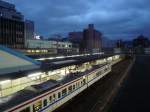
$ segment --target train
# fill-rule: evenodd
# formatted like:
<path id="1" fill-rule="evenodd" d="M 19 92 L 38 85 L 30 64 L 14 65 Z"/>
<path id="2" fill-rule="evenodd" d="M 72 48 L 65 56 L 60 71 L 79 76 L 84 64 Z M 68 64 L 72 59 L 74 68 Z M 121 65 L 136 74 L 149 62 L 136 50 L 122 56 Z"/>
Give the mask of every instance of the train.
<path id="1" fill-rule="evenodd" d="M 27 97 L 25 95 L 33 96 L 33 94 L 36 94 L 36 96 L 26 101 L 7 110 L 5 111 L 8 112 L 51 112 L 55 110 L 74 97 L 89 87 L 111 71 L 111 65 L 109 64 L 104 64 L 102 65 L 98 65 L 94 66 L 89 70 L 83 73 L 74 73 L 70 75 L 65 77 L 63 81 L 62 79 L 60 82 L 55 82 L 54 80 L 50 80 L 41 84 L 37 85 L 34 85 L 29 87 L 24 90 L 23 89 L 22 96 L 20 92 L 19 96 L 17 97 L 21 96 L 20 98 L 23 99 L 23 97 Z M 41 91 L 44 91 L 44 93 L 41 93 Z M 15 100 L 19 100 L 17 99 L 15 99 Z M 27 93 L 29 94 L 24 94 Z"/>
<path id="2" fill-rule="evenodd" d="M 62 79 L 58 80 L 49 79 L 42 83 L 37 84 L 28 86 L 22 90 L 15 93 L 6 97 L 1 97 L 0 100 L 0 112 L 52 112 L 60 107 L 73 98 L 79 94 L 106 75 L 111 72 L 112 66 L 113 65 L 117 63 L 123 59 L 123 57 L 118 55 L 114 55 L 116 56 L 109 56 L 104 58 L 105 62 L 101 61 L 100 62 L 97 58 L 96 62 L 90 61 L 92 62 L 84 64 L 81 66 L 85 66 L 86 70 L 83 70 L 83 67 L 79 67 L 79 65 L 78 64 L 77 68 L 68 74 L 62 77 Z"/>

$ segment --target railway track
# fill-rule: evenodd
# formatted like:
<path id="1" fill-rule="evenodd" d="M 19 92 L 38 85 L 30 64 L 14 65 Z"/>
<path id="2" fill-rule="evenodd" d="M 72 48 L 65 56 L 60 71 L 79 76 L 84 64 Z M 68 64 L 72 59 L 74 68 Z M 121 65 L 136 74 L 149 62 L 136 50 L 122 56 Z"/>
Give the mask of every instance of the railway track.
<path id="1" fill-rule="evenodd" d="M 108 108 L 108 107 L 107 105 L 111 103 L 113 99 L 113 98 L 116 94 L 121 85 L 121 84 L 126 76 L 126 75 L 128 71 L 132 66 L 132 64 L 129 65 L 131 66 L 128 66 L 130 62 L 127 61 L 123 63 L 119 66 L 119 70 L 117 67 L 119 65 L 115 66 L 114 67 L 112 72 L 112 76 L 114 74 L 118 74 L 115 81 L 117 82 L 115 83 L 114 84 L 110 89 L 110 90 L 107 91 L 103 98 L 103 102 L 101 99 L 98 99 L 98 101 L 93 106 L 90 111 L 87 112 L 107 112 Z M 103 104 L 100 104 L 101 103 Z"/>
<path id="2" fill-rule="evenodd" d="M 77 96 L 67 103 L 62 107 L 53 112 L 96 112 L 101 111 L 102 107 L 104 107 L 106 101 L 109 100 L 110 94 L 115 86 L 116 86 L 117 82 L 122 76 L 123 72 L 124 73 L 130 62 L 130 61 L 131 60 L 127 59 L 121 62 L 120 62 L 112 67 L 112 72 L 107 75 L 99 81 L 94 84 L 86 90 Z"/>

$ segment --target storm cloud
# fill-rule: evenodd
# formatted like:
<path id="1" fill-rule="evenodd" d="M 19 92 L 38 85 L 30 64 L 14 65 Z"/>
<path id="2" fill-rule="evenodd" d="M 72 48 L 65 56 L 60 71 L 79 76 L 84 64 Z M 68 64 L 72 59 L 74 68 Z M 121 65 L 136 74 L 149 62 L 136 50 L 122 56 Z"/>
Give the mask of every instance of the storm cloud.
<path id="1" fill-rule="evenodd" d="M 7 1 L 16 5 L 17 9 L 25 15 L 25 18 L 33 20 L 35 22 L 36 32 L 47 37 L 52 34 L 59 33 L 63 34 L 67 34 L 67 32 L 74 31 L 79 31 L 84 29 L 82 28 L 86 28 L 89 23 L 91 23 L 95 24 L 96 29 L 102 32 L 104 35 L 114 39 L 121 38 L 125 38 L 130 39 L 140 34 L 143 34 L 147 36 L 150 36 L 150 8 L 149 3 L 150 5 L 150 0 L 7 0 Z"/>

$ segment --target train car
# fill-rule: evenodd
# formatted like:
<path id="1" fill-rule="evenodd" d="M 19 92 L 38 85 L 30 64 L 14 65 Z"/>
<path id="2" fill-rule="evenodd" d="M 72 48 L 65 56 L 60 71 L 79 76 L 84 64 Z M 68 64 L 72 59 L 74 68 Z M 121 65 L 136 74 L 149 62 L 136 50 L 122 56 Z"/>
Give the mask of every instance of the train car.
<path id="1" fill-rule="evenodd" d="M 5 101 L 4 105 L 0 105 L 2 107 L 1 110 L 1 111 L 10 112 L 51 112 L 58 108 L 71 99 L 86 89 L 94 83 L 96 82 L 111 71 L 111 64 L 105 64 L 101 65 L 95 65 L 90 68 L 90 69 L 83 72 L 72 73 L 66 76 L 61 80 L 60 81 L 50 80 L 45 82 L 41 84 L 35 85 L 30 86 L 10 97 L 9 101 L 7 103 L 6 99 L 2 99 L 2 101 L 5 100 Z"/>

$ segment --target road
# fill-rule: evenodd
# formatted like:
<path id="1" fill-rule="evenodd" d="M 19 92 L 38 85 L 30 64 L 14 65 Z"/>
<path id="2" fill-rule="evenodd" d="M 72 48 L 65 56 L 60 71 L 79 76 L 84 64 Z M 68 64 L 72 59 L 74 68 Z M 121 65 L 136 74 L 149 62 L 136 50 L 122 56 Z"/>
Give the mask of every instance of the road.
<path id="1" fill-rule="evenodd" d="M 96 112 L 102 109 L 100 108 L 103 107 L 107 101 L 110 94 L 114 89 L 115 88 L 118 81 L 122 77 L 122 73 L 124 73 L 124 72 L 128 66 L 130 62 L 130 60 L 126 60 L 117 64 L 112 68 L 112 72 L 107 75 L 99 81 L 94 84 L 89 88 L 80 94 L 78 95 L 65 105 L 54 112 Z"/>
<path id="2" fill-rule="evenodd" d="M 127 79 L 124 82 L 113 102 L 113 103 L 109 111 L 110 112 L 150 112 L 150 56 L 137 56 L 136 59 L 135 63 L 132 68 L 130 74 L 129 74 Z"/>

